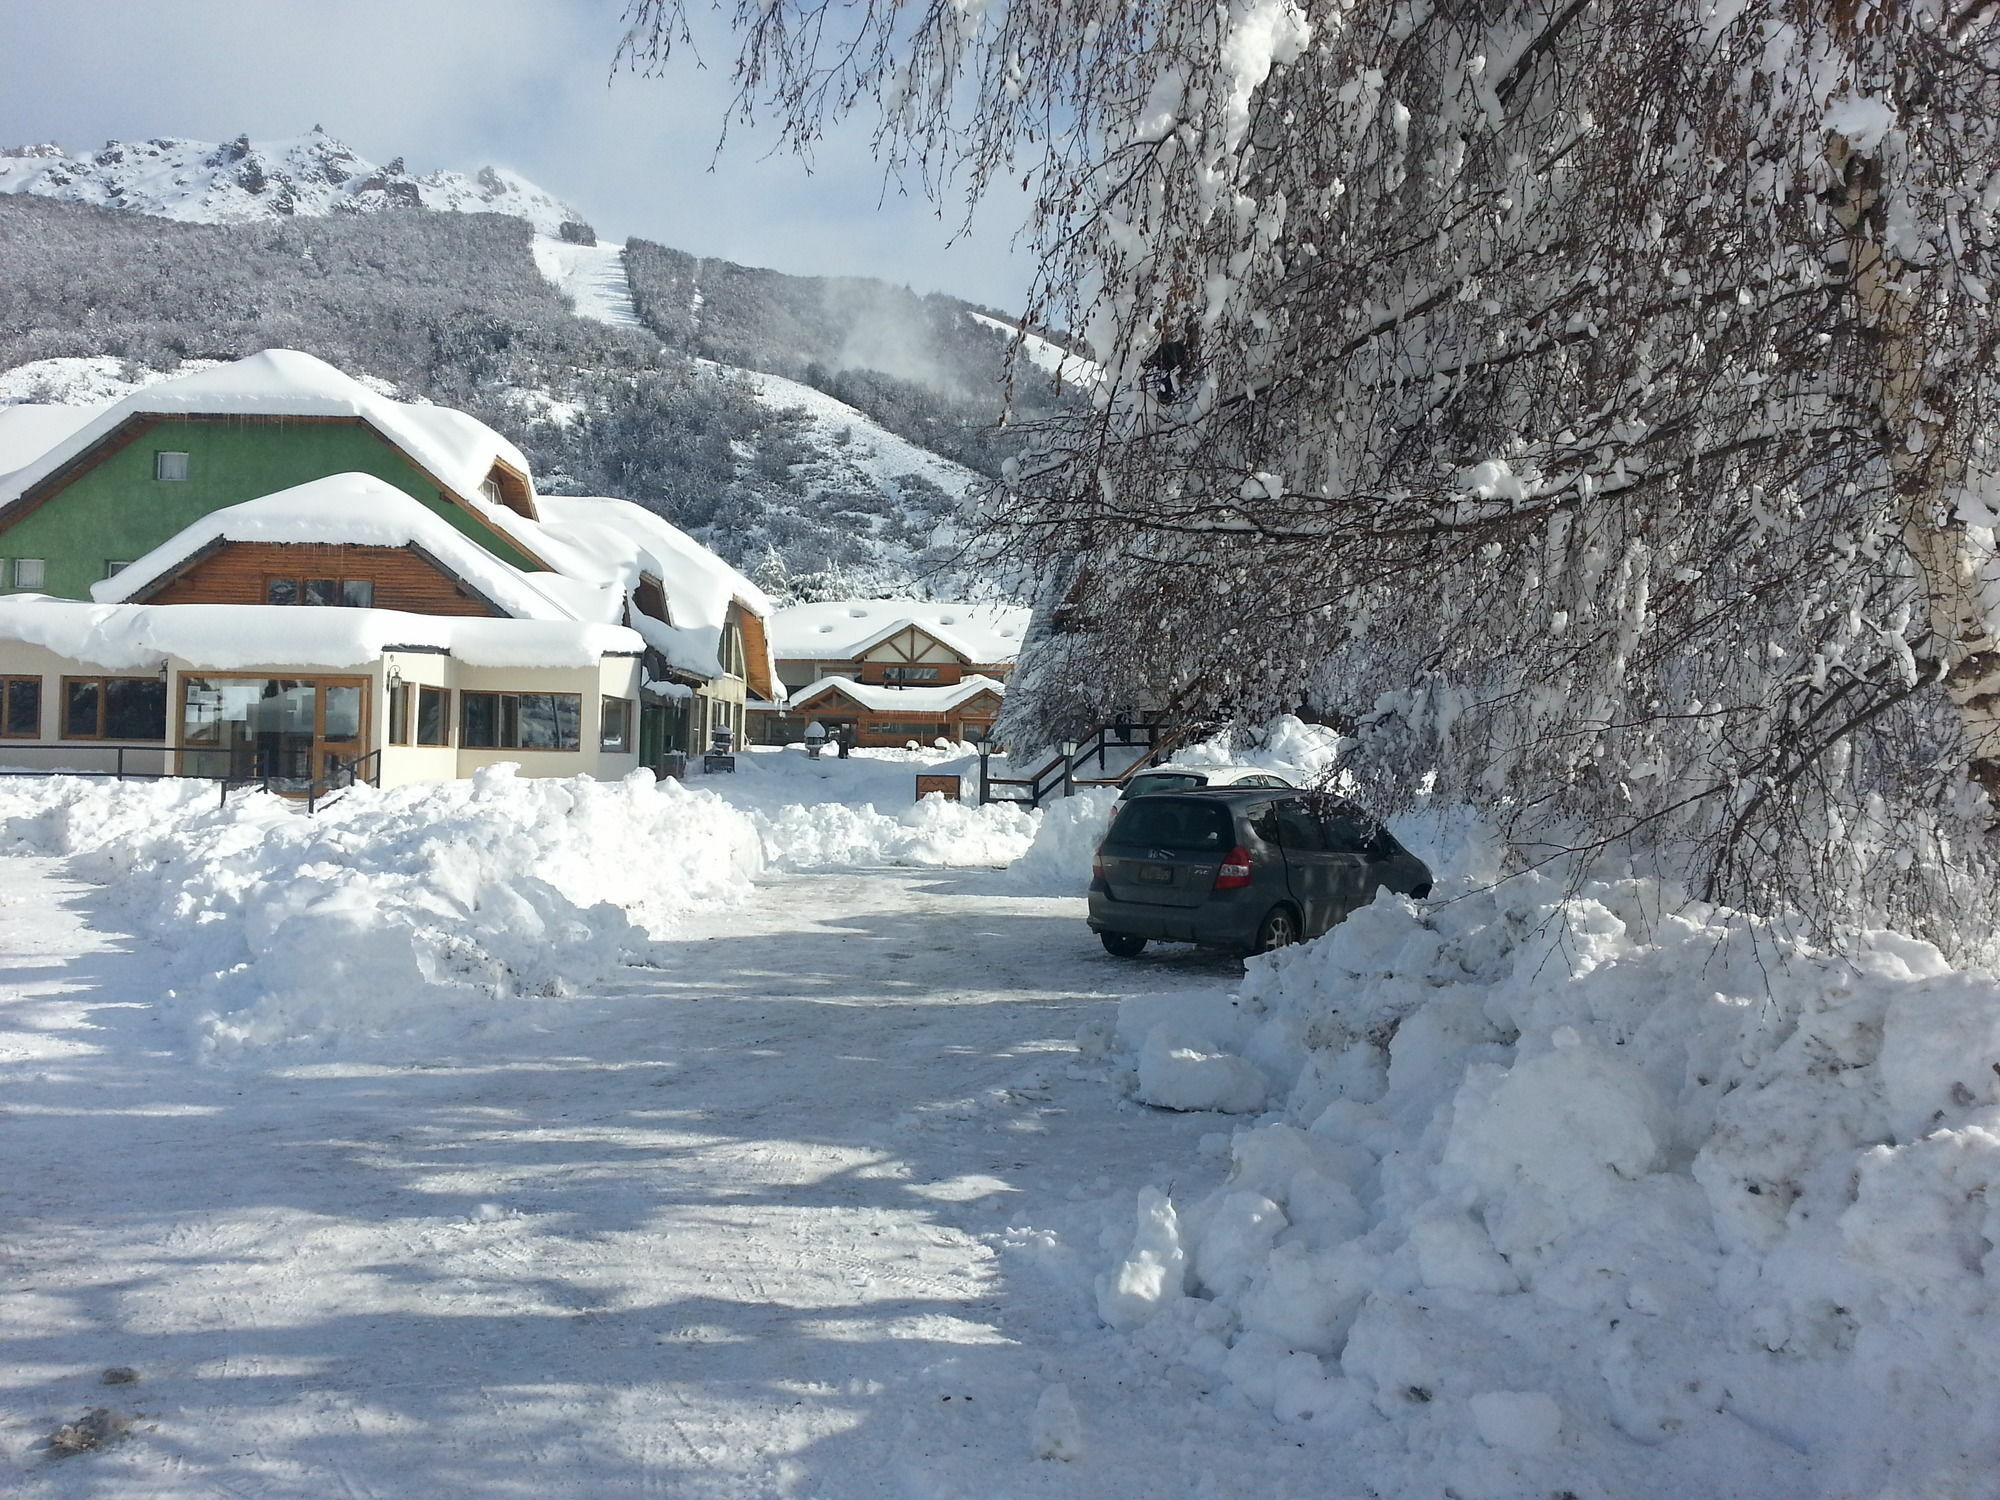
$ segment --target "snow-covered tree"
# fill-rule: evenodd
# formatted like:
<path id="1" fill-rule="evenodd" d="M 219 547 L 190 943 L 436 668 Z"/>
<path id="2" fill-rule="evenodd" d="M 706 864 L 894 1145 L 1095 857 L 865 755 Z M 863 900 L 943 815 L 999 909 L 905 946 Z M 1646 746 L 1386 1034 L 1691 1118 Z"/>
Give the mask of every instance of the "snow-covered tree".
<path id="1" fill-rule="evenodd" d="M 1028 318 L 1085 330 L 1106 374 L 1092 411 L 1048 425 L 993 502 L 995 534 L 1047 567 L 1050 630 L 1020 676 L 1013 711 L 1061 729 L 1099 704 L 1170 698 L 1249 716 L 1304 706 L 1353 727 L 1385 792 L 1424 775 L 1502 810 L 1524 851 L 1636 842 L 1666 855 L 1717 895 L 1933 921 L 1982 862 L 2000 782 L 2000 569 L 1994 565 L 1995 275 L 2000 269 L 2000 7 L 1987 0 L 1004 0 L 866 0 L 839 11 L 805 0 L 740 0 L 743 107 L 769 105 L 792 142 L 808 148 L 832 114 L 872 101 L 889 169 L 972 194 L 1026 173 L 1041 268 Z M 675 0 L 634 0 L 627 56 L 652 67 L 680 24 Z"/>

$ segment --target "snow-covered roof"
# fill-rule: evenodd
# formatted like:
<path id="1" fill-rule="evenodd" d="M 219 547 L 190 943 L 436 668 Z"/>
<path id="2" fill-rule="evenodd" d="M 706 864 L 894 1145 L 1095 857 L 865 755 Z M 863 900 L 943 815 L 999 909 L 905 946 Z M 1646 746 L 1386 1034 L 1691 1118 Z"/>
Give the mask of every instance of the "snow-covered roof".
<path id="1" fill-rule="evenodd" d="M 855 658 L 905 626 L 916 626 L 972 663 L 1014 662 L 1031 612 L 1022 606 L 890 599 L 850 599 L 787 606 L 774 612 L 770 625 L 773 653 L 782 660 L 843 660 Z"/>
<path id="2" fill-rule="evenodd" d="M 884 712 L 936 713 L 949 710 L 987 690 L 1004 697 L 1005 685 L 994 679 L 975 674 L 964 678 L 957 684 L 923 687 L 912 687 L 865 684 L 831 675 L 789 694 L 788 702 L 795 707 L 804 704 L 828 688 L 836 689 L 858 704 L 872 711 Z"/>
<path id="3" fill-rule="evenodd" d="M 152 384 L 104 407 L 35 458 L 0 477 L 0 506 L 7 504 L 137 416 L 194 415 L 339 416 L 361 418 L 484 516 L 503 509 L 482 498 L 479 488 L 499 461 L 527 475 L 529 462 L 516 446 L 477 419 L 449 408 L 392 401 L 316 357 L 294 350 L 270 349 L 230 363 Z"/>
<path id="4" fill-rule="evenodd" d="M 0 406 L 0 474 L 7 474 L 30 463 L 96 418 L 104 408 L 102 404 L 78 406 L 34 403 Z"/>
<path id="5" fill-rule="evenodd" d="M 500 523 L 550 565 L 575 582 L 608 590 L 620 601 L 648 575 L 660 581 L 671 623 L 634 619 L 638 627 L 672 664 L 712 676 L 720 671 L 721 637 L 733 601 L 755 616 L 770 616 L 771 601 L 754 583 L 700 543 L 653 512 L 621 498 L 543 496 L 538 503 L 538 523 L 507 515 Z"/>
<path id="6" fill-rule="evenodd" d="M 209 513 L 116 574 L 92 586 L 93 599 L 105 604 L 129 601 L 217 542 L 356 545 L 399 548 L 415 545 L 510 616 L 520 619 L 590 620 L 595 617 L 552 599 L 535 582 L 555 575 L 523 573 L 486 550 L 403 491 L 372 475 L 344 472 Z"/>
<path id="7" fill-rule="evenodd" d="M 170 658 L 197 668 L 226 671 L 262 666 L 338 669 L 362 667 L 398 647 L 444 651 L 468 665 L 502 668 L 587 668 L 609 655 L 638 655 L 645 645 L 637 634 L 620 626 L 556 619 L 533 620 L 417 615 L 398 611 L 253 605 L 149 605 L 81 602 L 38 595 L 0 596 L 0 639 L 39 646 L 66 658 L 118 672 L 154 672 Z"/>

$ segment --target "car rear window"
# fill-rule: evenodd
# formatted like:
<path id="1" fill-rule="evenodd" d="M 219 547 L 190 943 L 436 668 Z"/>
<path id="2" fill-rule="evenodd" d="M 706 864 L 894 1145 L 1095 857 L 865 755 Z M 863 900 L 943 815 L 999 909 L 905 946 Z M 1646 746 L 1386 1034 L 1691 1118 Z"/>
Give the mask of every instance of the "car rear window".
<path id="1" fill-rule="evenodd" d="M 1179 851 L 1225 850 L 1235 843 L 1229 810 L 1221 804 L 1193 799 L 1138 801 L 1126 804 L 1112 826 L 1107 842 L 1125 845 L 1139 845 Z"/>
<path id="2" fill-rule="evenodd" d="M 1131 795 L 1146 795 L 1200 788 L 1206 784 L 1206 778 L 1200 775 L 1172 773 L 1160 773 L 1136 777 L 1131 783 Z"/>

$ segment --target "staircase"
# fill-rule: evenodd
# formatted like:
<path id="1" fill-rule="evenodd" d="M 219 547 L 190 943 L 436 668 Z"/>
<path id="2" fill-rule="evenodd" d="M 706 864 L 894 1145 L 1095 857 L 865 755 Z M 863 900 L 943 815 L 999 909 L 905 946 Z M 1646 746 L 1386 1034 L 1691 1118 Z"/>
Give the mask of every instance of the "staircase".
<path id="1" fill-rule="evenodd" d="M 1027 777 L 992 777 L 986 771 L 986 758 L 982 755 L 978 797 L 981 803 L 1004 803 L 1037 808 L 1055 797 L 1066 796 L 1078 788 L 1121 787 L 1133 775 L 1172 753 L 1191 737 L 1190 727 L 1171 724 L 1164 714 L 1100 726 L 1089 737 L 1059 751 L 1051 760 Z"/>

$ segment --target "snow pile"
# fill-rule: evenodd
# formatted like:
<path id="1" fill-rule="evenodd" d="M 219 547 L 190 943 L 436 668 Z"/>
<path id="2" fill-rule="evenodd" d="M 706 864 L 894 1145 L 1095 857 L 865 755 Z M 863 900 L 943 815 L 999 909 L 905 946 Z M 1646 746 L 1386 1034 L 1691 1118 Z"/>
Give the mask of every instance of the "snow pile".
<path id="1" fill-rule="evenodd" d="M 770 811 L 754 809 L 749 813 L 763 841 L 765 860 L 774 867 L 797 870 L 878 865 L 985 867 L 1006 867 L 1022 856 L 1034 837 L 1037 815 L 1002 803 L 982 807 L 970 802 L 953 802 L 933 793 L 894 817 L 870 805 L 854 806 L 841 803 L 787 804 Z"/>
<path id="2" fill-rule="evenodd" d="M 1117 1041 L 1138 1094 L 1179 1107 L 1275 1111 L 1233 1137 L 1228 1179 L 1207 1193 L 1141 1195 L 1131 1250 L 1099 1283 L 1104 1320 L 1198 1367 L 1281 1420 L 1326 1428 L 1352 1457 L 1352 1481 L 1395 1493 L 1877 1496 L 1988 1493 L 2000 1452 L 2000 1304 L 2000 985 L 1988 974 L 1954 972 L 1929 945 L 1888 933 L 1857 934 L 1845 960 L 1802 949 L 1743 915 L 1701 906 L 1664 911 L 1655 885 L 1596 884 L 1575 895 L 1530 875 L 1423 909 L 1386 895 L 1318 942 L 1251 962 L 1239 993 L 1125 1002 Z"/>
<path id="3" fill-rule="evenodd" d="M 472 1030 L 532 1022 L 536 999 L 569 996 L 624 962 L 640 961 L 691 907 L 742 898 L 760 860 L 749 820 L 711 795 L 640 775 L 609 785 L 588 779 L 525 779 L 503 764 L 456 782 L 383 791 L 358 787 L 314 818 L 266 794 L 243 794 L 222 806 L 212 786 L 172 781 L 125 783 L 65 778 L 10 778 L 0 783 L 0 835 L 17 851 L 72 855 L 79 875 L 104 882 L 141 931 L 177 955 L 164 1008 L 186 1024 L 205 1055 L 278 1047 L 347 1054 L 445 1048 Z"/>
<path id="4" fill-rule="evenodd" d="M 1110 789 L 1083 789 L 1069 797 L 1050 802 L 1042 809 L 1032 842 L 1011 869 L 1022 891 L 1048 895 L 1081 895 L 1088 889 L 1094 855 L 1107 829 L 1119 795 Z"/>

